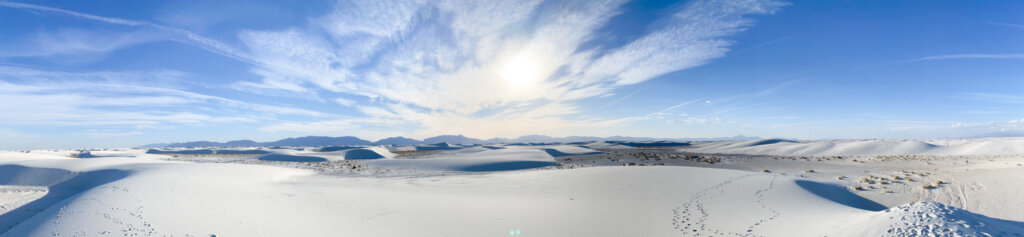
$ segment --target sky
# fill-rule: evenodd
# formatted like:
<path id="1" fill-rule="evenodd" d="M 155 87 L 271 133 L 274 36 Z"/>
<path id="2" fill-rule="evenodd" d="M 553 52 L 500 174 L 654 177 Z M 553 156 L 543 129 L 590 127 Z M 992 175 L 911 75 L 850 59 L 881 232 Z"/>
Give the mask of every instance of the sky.
<path id="1" fill-rule="evenodd" d="M 1024 13 L 1022 1 L 626 1 L 602 0 L 575 1 L 537 0 L 505 1 L 414 0 L 396 1 L 104 1 L 36 1 L 0 1 L 0 149 L 119 147 L 165 142 L 252 139 L 260 142 L 307 135 L 354 136 L 372 140 L 399 135 L 419 139 L 445 134 L 459 134 L 475 138 L 516 137 L 524 135 L 688 138 L 750 136 L 804 139 L 947 138 L 1024 134 Z"/>

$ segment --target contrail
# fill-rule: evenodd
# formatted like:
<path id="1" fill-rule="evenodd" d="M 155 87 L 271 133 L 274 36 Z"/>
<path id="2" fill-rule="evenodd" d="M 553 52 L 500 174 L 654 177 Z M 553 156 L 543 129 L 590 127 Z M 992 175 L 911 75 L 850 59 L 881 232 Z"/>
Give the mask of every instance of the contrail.
<path id="1" fill-rule="evenodd" d="M 0 7 L 5 7 L 18 9 L 42 11 L 66 15 L 91 20 L 99 21 L 112 24 L 130 26 L 134 26 L 151 27 L 175 33 L 184 36 L 185 40 L 174 40 L 184 43 L 224 56 L 228 57 L 257 66 L 268 67 L 265 64 L 253 59 L 249 56 L 225 44 L 213 39 L 185 30 L 145 21 L 132 20 L 100 16 L 55 8 L 30 4 L 14 2 L 0 1 Z"/>

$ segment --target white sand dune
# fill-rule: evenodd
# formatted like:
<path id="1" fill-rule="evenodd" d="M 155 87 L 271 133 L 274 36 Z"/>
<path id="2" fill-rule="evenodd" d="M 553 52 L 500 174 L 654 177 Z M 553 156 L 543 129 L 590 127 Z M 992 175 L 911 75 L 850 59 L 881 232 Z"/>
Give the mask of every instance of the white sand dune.
<path id="1" fill-rule="evenodd" d="M 415 146 L 415 150 L 457 150 L 463 148 L 462 146 L 449 144 L 447 143 L 438 143 L 436 144 L 423 145 Z"/>
<path id="2" fill-rule="evenodd" d="M 289 149 L 274 149 L 266 154 L 255 157 L 257 160 L 271 161 L 306 162 L 320 162 L 344 160 L 382 159 L 389 159 L 394 157 L 395 155 L 383 147 L 351 147 L 351 148 L 336 150 L 327 152 L 313 151 L 300 151 Z"/>
<path id="3" fill-rule="evenodd" d="M 538 148 L 526 147 L 510 147 L 503 149 L 492 149 L 480 147 L 471 147 L 462 149 L 452 152 L 450 156 L 439 158 L 417 159 L 393 159 L 368 161 L 364 164 L 379 167 L 402 169 L 440 171 L 482 172 L 491 171 L 501 171 L 527 169 L 556 165 L 552 156 Z"/>
<path id="4" fill-rule="evenodd" d="M 324 162 L 331 160 L 322 156 L 299 155 L 292 153 L 271 153 L 256 157 L 256 159 L 266 161 L 274 161 L 297 162 Z M 335 160 L 343 160 L 343 158 L 339 158 Z M 328 156 L 331 157 L 337 157 L 335 156 Z"/>
<path id="5" fill-rule="evenodd" d="M 372 147 L 362 147 L 329 152 L 304 153 L 304 154 L 317 156 L 316 155 L 339 157 L 345 160 L 379 159 L 389 159 L 396 156 L 387 149 L 383 147 L 377 146 Z"/>
<path id="6" fill-rule="evenodd" d="M 44 186 L 9 185 L 0 185 L 0 215 L 11 211 L 23 206 L 28 203 L 40 199 L 48 193 L 48 188 Z"/>
<path id="7" fill-rule="evenodd" d="M 266 149 L 262 148 L 240 149 L 207 149 L 203 148 L 195 149 L 180 148 L 174 149 L 147 149 L 145 155 L 208 155 L 212 156 L 219 155 L 253 155 L 257 160 L 272 161 L 309 162 L 320 162 L 342 160 L 377 159 L 389 159 L 396 156 L 386 148 L 379 146 L 354 146 L 350 147 L 330 147 L 310 149 Z M 116 152 L 90 152 L 87 158 L 102 157 L 139 157 L 138 151 L 126 150 Z M 98 153 L 103 155 L 95 155 Z"/>
<path id="8" fill-rule="evenodd" d="M 236 155 L 251 154 L 266 154 L 270 152 L 263 149 L 208 149 L 202 148 L 198 149 L 180 148 L 176 148 L 174 149 L 149 149 L 145 152 L 148 154 L 168 154 L 191 155 L 201 155 L 224 154 L 232 154 Z M 131 152 L 122 152 L 114 154 L 131 155 Z"/>
<path id="9" fill-rule="evenodd" d="M 590 149 L 629 149 L 634 147 L 632 147 L 615 143 L 611 143 L 602 141 L 597 141 L 599 142 L 594 142 L 584 145 L 584 147 L 586 147 Z"/>
<path id="10" fill-rule="evenodd" d="M 891 155 L 1013 155 L 1024 154 L 1024 138 L 979 138 L 975 139 L 906 140 L 831 140 L 809 141 L 797 141 L 778 139 L 771 139 L 747 141 L 730 141 L 700 143 L 691 148 L 684 148 L 685 151 L 695 152 L 729 154 L 775 155 L 798 156 L 831 156 L 835 155 L 858 156 Z"/>
<path id="11" fill-rule="evenodd" d="M 858 233 L 863 236 L 1002 236 L 1017 236 L 1024 235 L 1024 223 L 994 219 L 935 202 L 918 202 L 906 204 L 891 208 L 881 212 L 863 214 L 855 221 L 842 228 L 845 233 Z M 880 226 L 889 226 L 885 229 L 876 228 Z"/>
<path id="12" fill-rule="evenodd" d="M 497 236 L 514 229 L 533 236 L 676 236 L 684 234 L 714 235 L 745 234 L 780 236 L 842 235 L 859 236 L 859 232 L 835 232 L 852 223 L 866 234 L 886 231 L 892 226 L 919 224 L 918 220 L 889 219 L 890 214 L 878 211 L 878 205 L 858 197 L 841 188 L 785 176 L 729 170 L 683 167 L 613 167 L 567 170 L 545 170 L 420 178 L 349 178 L 316 176 L 302 170 L 245 165 L 173 163 L 169 162 L 139 163 L 123 159 L 120 165 L 92 165 L 93 160 L 58 161 L 91 168 L 63 170 L 52 161 L 22 162 L 32 166 L 1 166 L 18 172 L 4 172 L 8 180 L 27 180 L 21 177 L 39 175 L 61 178 L 32 184 L 66 192 L 47 196 L 26 205 L 38 211 L 32 216 L 3 214 L 0 219 L 11 227 L 3 236 L 96 235 L 124 235 L 315 236 Z M 961 220 L 969 224 L 957 226 L 957 233 L 1000 233 L 1017 230 L 1021 223 L 986 219 L 987 227 L 973 225 L 976 215 L 946 207 L 940 211 L 954 210 L 955 215 L 945 215 L 937 225 L 957 225 Z M 5 180 L 4 186 L 19 183 Z M 940 227 L 933 233 L 945 233 Z"/>
<path id="13" fill-rule="evenodd" d="M 1 203 L 0 236 L 266 236 L 502 236 L 518 231 L 522 236 L 825 236 L 940 236 L 956 234 L 967 236 L 1003 236 L 1023 232 L 1024 222 L 998 219 L 935 203 L 913 203 L 890 208 L 860 196 L 844 186 L 789 175 L 710 168 L 670 166 L 648 167 L 597 167 L 578 169 L 528 169 L 556 164 L 546 148 L 567 154 L 587 154 L 594 150 L 571 146 L 511 146 L 500 149 L 471 147 L 450 151 L 451 157 L 415 159 L 379 159 L 362 161 L 362 165 L 431 171 L 460 171 L 454 175 L 387 176 L 325 176 L 306 170 L 259 165 L 175 162 L 158 159 L 144 150 L 121 150 L 122 158 L 108 156 L 101 159 L 77 159 L 66 157 L 72 151 L 30 152 L 0 152 L 0 197 L 17 189 L 26 192 Z M 348 153 L 269 149 L 270 154 L 319 157 L 342 156 Z"/>
<path id="14" fill-rule="evenodd" d="M 580 155 L 599 154 L 603 152 L 601 152 L 580 146 L 568 145 L 559 145 L 555 146 L 550 146 L 542 148 L 541 149 L 546 152 L 550 155 L 554 157 L 569 156 Z"/>

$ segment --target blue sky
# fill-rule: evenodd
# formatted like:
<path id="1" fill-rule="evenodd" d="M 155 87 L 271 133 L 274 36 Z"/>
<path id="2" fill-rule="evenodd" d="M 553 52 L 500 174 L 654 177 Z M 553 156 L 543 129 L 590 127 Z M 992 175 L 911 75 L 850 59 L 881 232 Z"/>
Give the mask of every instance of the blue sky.
<path id="1" fill-rule="evenodd" d="M 170 141 L 251 139 L 262 141 L 305 135 L 354 136 L 370 139 L 398 136 L 424 138 L 444 133 L 484 138 L 538 134 L 556 136 L 722 137 L 739 135 L 807 139 L 834 138 L 938 138 L 1024 133 L 1024 13 L 1024 2 L 1010 1 L 626 1 L 440 1 L 302 1 L 234 1 L 102 2 L 64 1 L 0 2 L 0 148 L 118 147 Z"/>

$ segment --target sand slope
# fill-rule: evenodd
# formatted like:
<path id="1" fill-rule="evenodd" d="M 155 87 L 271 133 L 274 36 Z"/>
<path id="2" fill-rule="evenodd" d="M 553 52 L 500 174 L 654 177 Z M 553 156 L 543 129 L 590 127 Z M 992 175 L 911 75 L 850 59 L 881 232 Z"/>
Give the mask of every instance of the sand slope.
<path id="1" fill-rule="evenodd" d="M 979 138 L 973 139 L 917 140 L 832 140 L 810 141 L 798 141 L 779 139 L 770 139 L 747 141 L 735 141 L 707 142 L 683 150 L 692 152 L 732 154 L 773 155 L 796 156 L 831 156 L 835 155 L 854 156 L 897 155 L 1015 155 L 1024 154 L 1024 138 Z"/>
<path id="2" fill-rule="evenodd" d="M 395 159 L 367 161 L 366 164 L 378 167 L 419 170 L 442 171 L 479 172 L 517 170 L 549 166 L 556 164 L 551 155 L 539 148 L 523 147 L 509 147 L 505 149 L 492 149 L 480 147 L 465 148 L 452 152 L 450 156 L 440 158 L 418 159 Z"/>
<path id="3" fill-rule="evenodd" d="M 781 174 L 694 167 L 599 167 L 576 169 L 525 170 L 496 168 L 489 171 L 514 170 L 510 171 L 412 177 L 324 176 L 305 170 L 257 165 L 172 162 L 143 157 L 91 159 L 72 159 L 51 154 L 0 153 L 0 188 L 15 186 L 49 190 L 46 194 L 22 197 L 20 203 L 5 204 L 14 210 L 0 213 L 1 236 L 211 236 L 504 236 L 517 229 L 524 236 L 703 236 L 714 235 L 765 236 L 851 236 L 874 235 L 913 236 L 919 234 L 999 235 L 1021 231 L 1021 222 L 994 219 L 942 205 L 919 203 L 890 209 L 860 197 L 842 187 Z M 509 161 L 547 161 L 552 157 L 537 148 L 471 149 L 450 158 L 414 160 L 384 159 L 365 161 L 414 169 L 462 170 Z"/>

